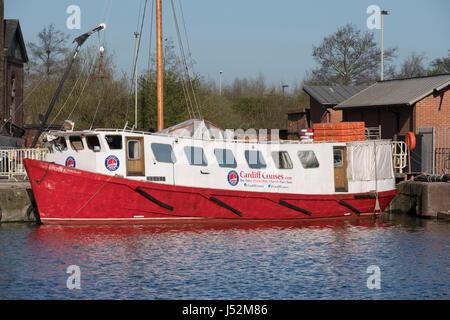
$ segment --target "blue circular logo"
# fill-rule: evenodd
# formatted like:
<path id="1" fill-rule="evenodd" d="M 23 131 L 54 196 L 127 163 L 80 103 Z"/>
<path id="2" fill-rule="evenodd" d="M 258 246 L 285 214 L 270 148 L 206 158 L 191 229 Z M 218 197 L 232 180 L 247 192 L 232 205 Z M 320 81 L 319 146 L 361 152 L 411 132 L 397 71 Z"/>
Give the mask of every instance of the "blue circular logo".
<path id="1" fill-rule="evenodd" d="M 112 155 L 110 156 L 108 156 L 105 161 L 105 167 L 110 171 L 115 171 L 119 168 L 120 162 L 118 158 L 116 156 Z"/>
<path id="2" fill-rule="evenodd" d="M 75 159 L 71 156 L 70 156 L 66 159 L 65 164 L 66 167 L 74 168 L 76 167 L 76 163 Z"/>
<path id="3" fill-rule="evenodd" d="M 238 184 L 239 180 L 239 176 L 237 172 L 233 170 L 229 172 L 227 177 L 228 181 L 231 186 L 236 186 Z"/>

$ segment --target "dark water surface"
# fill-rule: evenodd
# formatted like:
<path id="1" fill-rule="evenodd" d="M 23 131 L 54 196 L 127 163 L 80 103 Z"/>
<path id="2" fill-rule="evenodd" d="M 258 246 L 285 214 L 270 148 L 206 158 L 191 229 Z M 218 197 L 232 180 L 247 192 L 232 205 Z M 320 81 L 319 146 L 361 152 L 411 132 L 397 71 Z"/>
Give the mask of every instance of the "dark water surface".
<path id="1" fill-rule="evenodd" d="M 376 220 L 300 223 L 188 225 L 118 226 L 61 226 L 22 224 L 0 224 L 0 299 L 388 299 L 449 299 L 450 283 L 450 242 L 449 237 L 450 223 L 392 215 Z M 80 267 L 81 289 L 68 289 L 67 280 L 70 276 L 66 270 L 72 264 Z M 380 289 L 369 289 L 367 268 L 374 264 L 380 268 Z"/>

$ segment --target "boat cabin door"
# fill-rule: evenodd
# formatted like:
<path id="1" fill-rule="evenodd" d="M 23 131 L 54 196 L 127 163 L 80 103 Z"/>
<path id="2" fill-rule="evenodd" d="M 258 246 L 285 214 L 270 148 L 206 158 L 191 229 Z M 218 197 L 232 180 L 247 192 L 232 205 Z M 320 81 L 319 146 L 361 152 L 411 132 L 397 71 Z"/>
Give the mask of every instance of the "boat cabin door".
<path id="1" fill-rule="evenodd" d="M 334 165 L 334 170 L 335 192 L 348 192 L 348 185 L 346 169 L 347 167 L 346 151 L 346 147 L 333 147 Z"/>
<path id="2" fill-rule="evenodd" d="M 127 176 L 145 176 L 145 169 L 144 148 L 143 137 L 126 137 L 126 148 Z"/>

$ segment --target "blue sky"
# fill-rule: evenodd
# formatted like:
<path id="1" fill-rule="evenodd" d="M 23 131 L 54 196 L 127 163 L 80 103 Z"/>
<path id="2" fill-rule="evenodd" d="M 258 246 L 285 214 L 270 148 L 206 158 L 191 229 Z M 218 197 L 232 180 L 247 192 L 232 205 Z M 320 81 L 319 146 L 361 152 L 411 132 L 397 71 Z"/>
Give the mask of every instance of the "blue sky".
<path id="1" fill-rule="evenodd" d="M 312 46 L 320 44 L 324 37 L 336 31 L 339 27 L 351 22 L 366 32 L 367 7 L 374 4 L 392 12 L 385 19 L 385 47 L 397 46 L 400 54 L 395 62 L 400 63 L 413 51 L 426 54 L 428 62 L 435 58 L 446 56 L 450 46 L 450 0 L 415 1 L 399 0 L 394 1 L 370 0 L 317 0 L 313 1 L 289 0 L 180 0 L 182 2 L 192 56 L 196 62 L 194 70 L 204 77 L 218 82 L 219 71 L 223 69 L 223 81 L 228 84 L 236 77 L 257 77 L 261 72 L 269 84 L 279 85 L 282 81 L 292 87 L 296 82 L 300 83 L 306 71 L 316 67 L 312 55 Z M 5 18 L 20 19 L 25 41 L 35 41 L 37 33 L 45 26 L 52 23 L 70 35 L 71 39 L 103 22 L 108 25 L 104 36 L 106 49 L 114 53 L 116 66 L 130 74 L 134 50 L 134 36 L 140 4 L 146 0 L 129 0 L 125 1 L 111 0 L 5 0 Z M 150 22 L 151 0 L 148 0 L 146 23 L 143 34 L 140 61 L 140 66 L 147 67 Z M 69 30 L 66 26 L 67 15 L 66 10 L 69 5 L 78 5 L 81 9 L 81 30 Z M 163 0 L 164 20 L 164 37 L 177 41 L 169 1 Z M 375 33 L 375 40 L 380 42 L 380 30 L 369 30 Z M 88 44 L 99 44 L 96 35 Z"/>

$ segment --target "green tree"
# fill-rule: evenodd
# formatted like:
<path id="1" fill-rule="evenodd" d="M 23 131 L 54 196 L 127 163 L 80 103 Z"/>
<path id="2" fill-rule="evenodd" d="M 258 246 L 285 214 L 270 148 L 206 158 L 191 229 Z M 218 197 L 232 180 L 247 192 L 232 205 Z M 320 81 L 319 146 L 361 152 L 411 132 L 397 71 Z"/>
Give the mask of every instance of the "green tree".
<path id="1" fill-rule="evenodd" d="M 202 113 L 200 104 L 201 84 L 201 77 L 197 74 L 188 78 L 183 71 L 180 63 L 175 53 L 175 49 L 172 43 L 169 42 L 165 44 L 164 53 L 163 90 L 164 96 L 164 126 L 167 127 L 177 124 L 193 117 L 199 117 Z M 157 128 L 157 74 L 156 70 L 152 69 L 140 77 L 138 92 L 139 98 L 139 107 L 138 124 L 142 129 Z M 131 115 L 134 117 L 134 110 Z M 151 60 L 155 61 L 154 56 Z"/>

